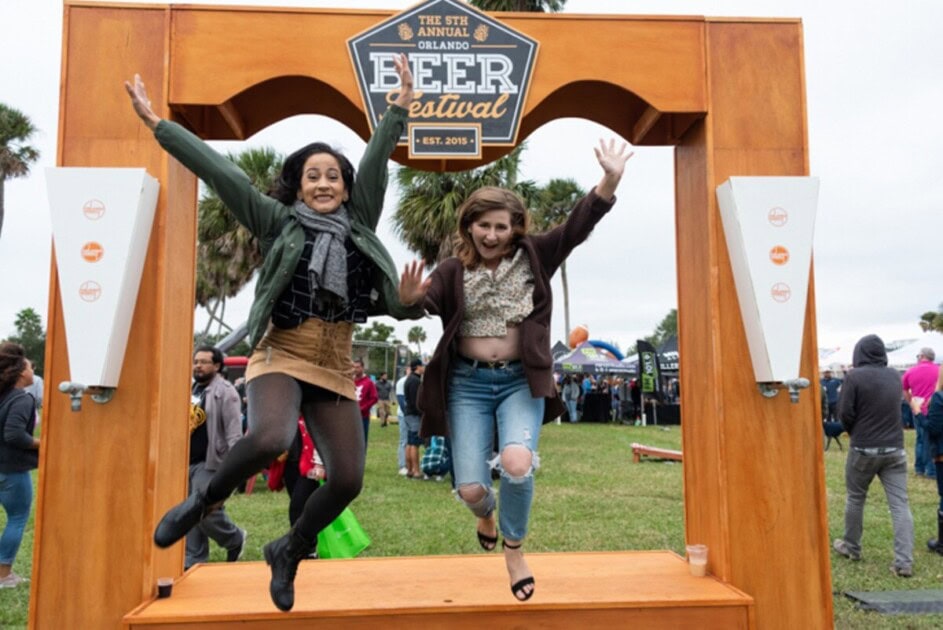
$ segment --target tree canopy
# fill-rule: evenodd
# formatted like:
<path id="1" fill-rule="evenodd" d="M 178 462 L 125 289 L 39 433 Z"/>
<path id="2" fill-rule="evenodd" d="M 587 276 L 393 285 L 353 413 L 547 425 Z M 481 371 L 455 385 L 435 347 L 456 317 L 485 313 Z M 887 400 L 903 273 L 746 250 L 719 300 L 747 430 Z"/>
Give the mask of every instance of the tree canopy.
<path id="1" fill-rule="evenodd" d="M 44 364 L 46 333 L 40 315 L 32 308 L 25 308 L 17 313 L 14 324 L 17 332 L 7 340 L 15 342 L 23 346 L 27 356 L 33 364 L 34 372 L 42 377 L 44 370 Z"/>
<path id="2" fill-rule="evenodd" d="M 527 199 L 534 189 L 532 183 L 517 181 L 521 153 L 525 147 L 523 143 L 508 154 L 494 162 L 476 169 L 451 173 L 428 172 L 406 167 L 396 170 L 396 179 L 401 192 L 399 202 L 392 219 L 394 233 L 430 267 L 451 255 L 453 251 L 453 238 L 457 228 L 458 208 L 473 191 L 485 186 L 497 186 L 514 190 Z"/>
<path id="3" fill-rule="evenodd" d="M 40 156 L 39 150 L 29 144 L 32 136 L 37 130 L 28 116 L 15 109 L 0 102 L 0 233 L 2 233 L 4 217 L 4 182 L 8 179 L 23 177 L 29 174 L 30 167 Z"/>
<path id="4" fill-rule="evenodd" d="M 208 335 L 210 326 L 216 321 L 220 326 L 216 336 L 221 336 L 226 299 L 233 297 L 249 282 L 262 260 L 257 239 L 243 226 L 237 222 L 233 215 L 214 191 L 208 188 L 200 200 L 198 207 L 196 287 L 195 298 L 197 304 L 206 308 L 211 316 L 203 335 Z M 284 157 L 272 148 L 264 147 L 227 155 L 250 179 L 253 185 L 262 193 L 268 193 L 280 171 Z"/>
<path id="5" fill-rule="evenodd" d="M 408 342 L 416 344 L 417 354 L 421 359 L 422 356 L 422 350 L 421 343 L 427 340 L 427 336 L 425 330 L 420 326 L 417 325 L 410 328 L 407 338 Z"/>
<path id="6" fill-rule="evenodd" d="M 397 350 L 401 343 L 393 336 L 394 330 L 392 326 L 373 320 L 368 328 L 359 324 L 355 325 L 353 337 L 354 355 L 364 360 L 366 372 L 378 375 L 384 371 L 388 373 L 392 379 L 396 373 Z"/>
<path id="7" fill-rule="evenodd" d="M 943 302 L 939 306 L 937 311 L 929 311 L 921 315 L 919 325 L 924 332 L 934 331 L 943 333 Z"/>
<path id="8" fill-rule="evenodd" d="M 531 229 L 535 232 L 545 232 L 565 222 L 575 205 L 586 193 L 574 179 L 551 179 L 546 186 L 538 189 L 535 196 L 536 204 L 531 213 Z M 565 259 L 560 266 L 560 274 L 563 292 L 565 335 L 568 337 L 571 330 L 567 268 Z"/>
<path id="9" fill-rule="evenodd" d="M 673 336 L 677 336 L 677 308 L 672 308 L 656 327 L 652 334 L 642 338 L 657 348 L 662 344 Z M 637 353 L 637 344 L 633 343 L 625 353 L 630 355 Z"/>
<path id="10" fill-rule="evenodd" d="M 469 3 L 483 11 L 546 12 L 557 12 L 562 10 L 566 0 L 471 0 Z"/>

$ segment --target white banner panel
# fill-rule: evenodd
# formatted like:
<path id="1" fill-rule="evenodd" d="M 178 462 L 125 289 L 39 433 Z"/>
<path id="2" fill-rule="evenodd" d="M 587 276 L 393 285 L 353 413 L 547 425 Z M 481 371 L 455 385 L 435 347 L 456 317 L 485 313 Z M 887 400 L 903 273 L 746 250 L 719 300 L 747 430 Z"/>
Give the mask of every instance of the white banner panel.
<path id="1" fill-rule="evenodd" d="M 741 311 L 757 382 L 782 382 L 799 377 L 799 372 L 819 183 L 815 177 L 732 177 L 717 188 L 717 195 Z"/>
<path id="2" fill-rule="evenodd" d="M 159 183 L 142 168 L 47 168 L 46 178 L 59 283 L 72 381 L 88 386 L 117 387 L 158 197 Z"/>

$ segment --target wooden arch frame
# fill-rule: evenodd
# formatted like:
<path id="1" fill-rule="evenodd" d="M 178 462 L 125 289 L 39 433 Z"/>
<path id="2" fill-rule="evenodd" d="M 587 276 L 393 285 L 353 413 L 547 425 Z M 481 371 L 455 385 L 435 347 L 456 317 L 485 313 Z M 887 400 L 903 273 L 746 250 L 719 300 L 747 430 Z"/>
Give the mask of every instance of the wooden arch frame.
<path id="1" fill-rule="evenodd" d="M 66 0 L 58 158 L 61 166 L 144 166 L 163 183 L 119 388 L 112 402 L 71 412 L 65 395 L 47 395 L 37 514 L 30 621 L 33 627 L 115 627 L 125 613 L 151 594 L 156 576 L 180 574 L 182 549 L 157 550 L 149 535 L 162 512 L 185 495 L 185 434 L 174 421 L 187 388 L 192 319 L 193 286 L 196 178 L 162 152 L 128 107 L 120 83 L 137 71 L 146 78 L 157 110 L 212 138 L 242 138 L 288 114 L 316 111 L 336 118 L 365 137 L 367 125 L 344 44 L 347 38 L 390 16 L 390 11 L 369 11 L 104 4 Z M 756 389 L 714 191 L 730 175 L 808 175 L 802 33 L 800 21 L 680 17 L 501 14 L 500 19 L 542 43 L 521 125 L 521 139 L 548 120 L 575 115 L 600 122 L 638 145 L 676 145 L 676 220 L 682 392 L 686 423 L 683 438 L 686 536 L 711 547 L 711 573 L 755 597 L 757 624 L 764 628 L 831 627 L 832 611 L 822 439 L 814 393 L 791 405 L 786 396 L 765 400 Z M 53 265 L 47 351 L 50 383 L 69 379 L 62 310 Z M 802 346 L 801 374 L 817 373 L 814 302 L 811 287 Z M 312 34 L 316 34 L 318 76 L 310 76 Z M 488 162 L 507 149 L 494 149 L 483 156 Z M 404 148 L 394 157 L 405 164 Z"/>

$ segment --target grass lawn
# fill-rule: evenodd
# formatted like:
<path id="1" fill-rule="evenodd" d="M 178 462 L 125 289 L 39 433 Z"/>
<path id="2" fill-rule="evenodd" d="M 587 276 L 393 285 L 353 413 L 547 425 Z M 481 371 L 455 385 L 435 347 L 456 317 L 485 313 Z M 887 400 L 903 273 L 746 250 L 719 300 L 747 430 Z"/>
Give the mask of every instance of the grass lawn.
<path id="1" fill-rule="evenodd" d="M 635 441 L 667 448 L 680 448 L 681 437 L 679 427 L 635 427 L 612 425 L 545 425 L 541 441 L 542 467 L 538 474 L 537 487 L 528 551 L 555 551 L 669 549 L 684 555 L 682 470 L 680 463 L 656 462 L 631 463 L 630 444 Z M 451 496 L 448 482 L 406 480 L 396 475 L 397 426 L 385 428 L 372 424 L 364 491 L 351 507 L 374 543 L 362 555 L 371 556 L 478 553 L 473 517 Z M 911 507 L 916 520 L 915 577 L 906 581 L 891 575 L 888 568 L 892 559 L 892 532 L 886 502 L 879 486 L 874 484 L 866 507 L 862 562 L 853 563 L 833 553 L 832 560 L 836 628 L 937 628 L 943 626 L 943 615 L 909 615 L 889 616 L 857 611 L 842 592 L 860 590 L 943 589 L 943 558 L 927 553 L 924 541 L 935 535 L 936 483 L 911 476 L 909 484 Z M 243 560 L 261 561 L 261 546 L 287 530 L 287 498 L 284 493 L 269 493 L 261 477 L 252 496 L 236 495 L 226 505 L 234 521 L 250 533 Z M 846 454 L 834 447 L 825 454 L 829 513 L 830 539 L 841 534 L 844 504 L 843 466 Z M 26 626 L 28 605 L 28 589 L 0 589 L 0 628 Z M 22 575 L 30 574 L 33 524 L 31 520 L 14 569 Z M 221 562 L 224 553 L 213 545 L 211 560 Z M 914 432 L 906 432 L 908 447 L 913 452 Z M 0 528 L 6 516 L 0 511 Z"/>

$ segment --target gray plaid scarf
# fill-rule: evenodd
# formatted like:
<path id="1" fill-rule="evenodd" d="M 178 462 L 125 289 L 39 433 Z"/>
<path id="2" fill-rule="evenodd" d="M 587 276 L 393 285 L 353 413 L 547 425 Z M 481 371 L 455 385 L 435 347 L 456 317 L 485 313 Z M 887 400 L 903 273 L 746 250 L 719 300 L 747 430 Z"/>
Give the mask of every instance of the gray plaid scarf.
<path id="1" fill-rule="evenodd" d="M 314 241 L 308 268 L 311 286 L 319 303 L 336 301 L 327 296 L 319 295 L 322 289 L 333 294 L 340 299 L 340 304 L 344 305 L 348 302 L 347 279 L 347 253 L 344 242 L 350 233 L 350 221 L 346 207 L 342 204 L 334 213 L 326 214 L 315 212 L 299 199 L 292 207 L 293 214 L 307 231 L 313 232 Z"/>

